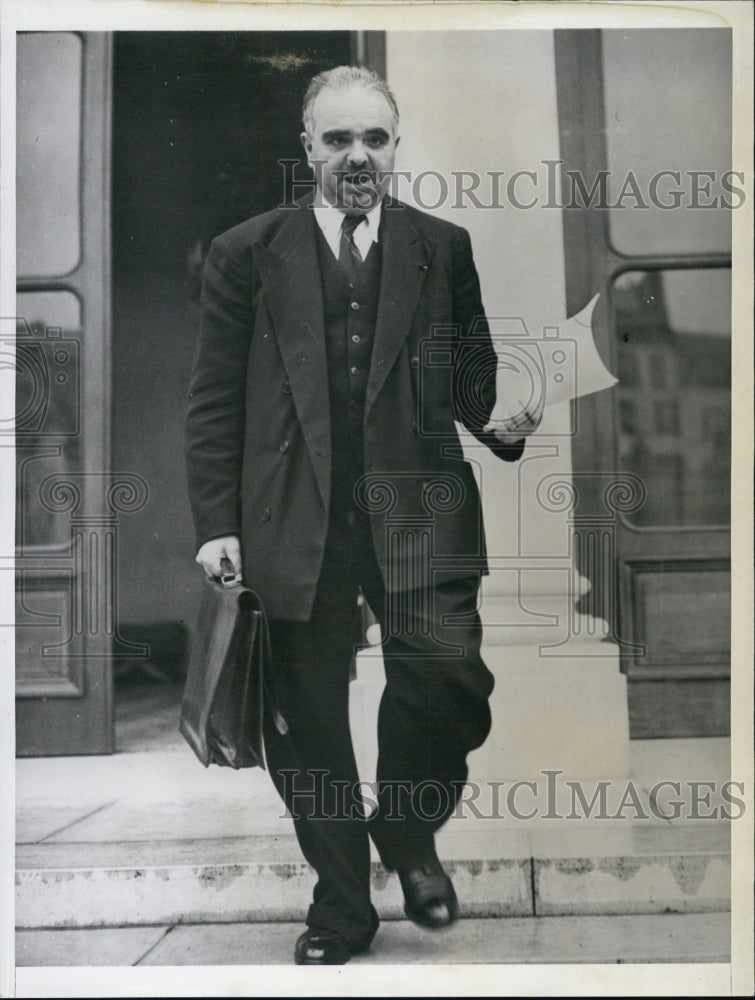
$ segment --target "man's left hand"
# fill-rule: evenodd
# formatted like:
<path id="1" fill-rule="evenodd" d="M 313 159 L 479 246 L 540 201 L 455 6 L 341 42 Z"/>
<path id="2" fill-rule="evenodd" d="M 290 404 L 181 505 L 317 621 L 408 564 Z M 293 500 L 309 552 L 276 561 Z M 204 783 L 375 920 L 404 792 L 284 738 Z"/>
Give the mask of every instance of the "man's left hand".
<path id="1" fill-rule="evenodd" d="M 544 406 L 540 403 L 527 406 L 518 403 L 516 409 L 509 407 L 509 413 L 496 405 L 488 423 L 483 429 L 487 432 L 492 431 L 500 442 L 504 444 L 515 444 L 533 433 L 539 425 L 542 419 Z"/>

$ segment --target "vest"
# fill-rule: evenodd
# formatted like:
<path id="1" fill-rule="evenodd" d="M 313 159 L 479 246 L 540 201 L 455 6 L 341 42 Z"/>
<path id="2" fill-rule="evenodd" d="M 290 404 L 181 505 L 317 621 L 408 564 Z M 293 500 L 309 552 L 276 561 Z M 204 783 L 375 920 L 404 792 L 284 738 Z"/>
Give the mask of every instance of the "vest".
<path id="1" fill-rule="evenodd" d="M 373 346 L 380 289 L 382 245 L 374 243 L 359 270 L 355 284 L 351 287 L 338 262 L 334 257 L 320 229 L 316 225 L 319 263 L 322 282 L 330 408 L 332 466 L 331 507 L 351 507 L 354 486 L 364 471 L 364 412 L 367 383 Z"/>

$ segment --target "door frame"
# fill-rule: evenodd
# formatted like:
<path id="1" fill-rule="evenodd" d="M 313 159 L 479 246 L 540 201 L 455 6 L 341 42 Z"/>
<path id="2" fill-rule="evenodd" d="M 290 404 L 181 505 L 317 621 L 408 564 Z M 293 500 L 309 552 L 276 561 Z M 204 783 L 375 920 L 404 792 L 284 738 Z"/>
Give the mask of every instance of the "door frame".
<path id="1" fill-rule="evenodd" d="M 643 573 L 665 574 L 665 583 L 673 572 L 730 572 L 730 526 L 693 526 L 637 527 L 620 507 L 606 512 L 606 470 L 619 470 L 617 393 L 597 393 L 573 401 L 573 472 L 580 477 L 580 517 L 575 520 L 579 572 L 593 584 L 579 609 L 609 622 L 611 635 L 618 641 L 629 693 L 630 733 L 632 738 L 728 735 L 730 656 L 725 649 L 696 657 L 659 660 L 644 630 L 639 592 Z M 567 315 L 576 315 L 598 291 L 602 305 L 593 319 L 593 333 L 598 351 L 609 370 L 617 371 L 616 326 L 611 283 L 624 271 L 731 267 L 731 253 L 621 255 L 612 247 L 609 235 L 609 212 L 591 203 L 562 210 L 566 273 Z M 604 102 L 601 30 L 555 30 L 555 45 L 562 182 L 562 190 L 567 190 L 568 170 L 589 180 L 608 170 Z M 588 524 L 607 516 L 615 522 L 615 552 L 610 568 L 585 554 L 596 549 L 590 544 Z M 674 708 L 680 698 L 688 700 L 688 707 Z"/>
<path id="2" fill-rule="evenodd" d="M 117 524 L 120 504 L 132 505 L 111 475 L 110 308 L 110 158 L 112 37 L 109 33 L 65 32 L 77 36 L 82 46 L 81 135 L 79 150 L 80 255 L 77 265 L 63 276 L 41 274 L 17 279 L 17 292 L 69 292 L 79 300 L 82 320 L 78 348 L 78 429 L 82 458 L 81 467 L 46 477 L 38 497 L 24 497 L 22 481 L 20 503 L 29 515 L 34 500 L 56 518 L 68 520 L 67 542 L 26 544 L 21 536 L 16 549 L 17 636 L 27 632 L 28 661 L 36 660 L 36 676 L 25 679 L 23 656 L 17 656 L 16 711 L 17 755 L 107 754 L 114 751 L 112 655 L 116 601 Z M 17 422 L 16 443 L 31 447 L 41 459 L 62 454 L 62 435 L 35 431 Z M 16 351 L 40 349 L 33 332 L 22 326 Z M 43 335 L 48 338 L 62 335 L 59 329 L 48 327 Z M 47 658 L 52 666 L 46 678 L 43 665 Z"/>

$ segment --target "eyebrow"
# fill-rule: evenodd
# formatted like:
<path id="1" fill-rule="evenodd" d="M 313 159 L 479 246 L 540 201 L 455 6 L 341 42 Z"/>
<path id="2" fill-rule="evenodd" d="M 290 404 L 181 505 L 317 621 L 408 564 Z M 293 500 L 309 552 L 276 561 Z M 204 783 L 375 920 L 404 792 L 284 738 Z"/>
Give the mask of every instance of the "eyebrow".
<path id="1" fill-rule="evenodd" d="M 351 130 L 347 129 L 333 129 L 324 132 L 322 138 L 327 141 L 337 138 L 351 136 Z M 389 134 L 386 130 L 380 127 L 377 127 L 366 130 L 365 135 L 370 136 L 383 137 L 388 138 Z"/>

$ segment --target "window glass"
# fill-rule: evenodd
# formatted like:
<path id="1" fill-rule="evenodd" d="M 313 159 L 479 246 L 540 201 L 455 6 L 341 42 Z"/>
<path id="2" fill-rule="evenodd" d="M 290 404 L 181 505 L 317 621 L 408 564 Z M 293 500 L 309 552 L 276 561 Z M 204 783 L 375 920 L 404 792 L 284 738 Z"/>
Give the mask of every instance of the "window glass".
<path id="1" fill-rule="evenodd" d="M 619 384 L 617 388 L 619 451 L 622 469 L 633 472 L 643 480 L 647 493 L 646 504 L 633 516 L 635 523 L 652 526 L 728 524 L 729 520 L 731 423 L 730 272 L 727 268 L 625 272 L 615 279 L 612 289 L 616 321 Z"/>
<path id="2" fill-rule="evenodd" d="M 627 255 L 726 252 L 730 250 L 731 208 L 740 204 L 740 196 L 730 188 L 741 188 L 743 181 L 731 176 L 731 33 L 725 29 L 611 30 L 602 32 L 605 114 L 609 177 L 607 184 L 611 241 L 616 250 Z"/>
<path id="3" fill-rule="evenodd" d="M 80 254 L 80 195 L 79 191 L 81 114 L 82 48 L 80 39 L 74 33 L 50 32 L 17 35 L 17 272 L 20 277 L 61 275 L 69 272 L 77 265 Z"/>
<path id="4" fill-rule="evenodd" d="M 81 468 L 83 453 L 81 411 L 81 303 L 71 292 L 56 292 L 23 292 L 17 295 L 17 310 L 15 351 L 15 429 L 16 433 L 18 542 L 25 547 L 66 542 L 70 531 L 69 518 L 46 509 L 40 499 L 41 482 L 52 473 L 64 474 Z M 12 415 L 3 413 L 2 431 L 9 432 L 13 427 Z M 6 398 L 13 400 L 12 390 Z"/>

